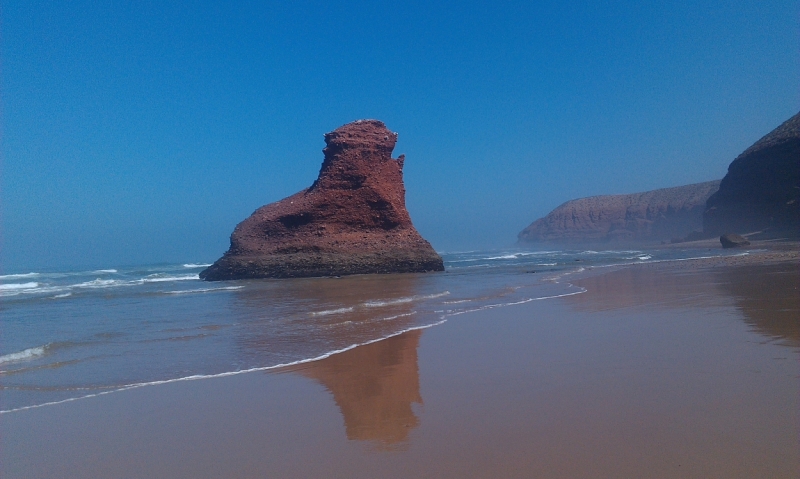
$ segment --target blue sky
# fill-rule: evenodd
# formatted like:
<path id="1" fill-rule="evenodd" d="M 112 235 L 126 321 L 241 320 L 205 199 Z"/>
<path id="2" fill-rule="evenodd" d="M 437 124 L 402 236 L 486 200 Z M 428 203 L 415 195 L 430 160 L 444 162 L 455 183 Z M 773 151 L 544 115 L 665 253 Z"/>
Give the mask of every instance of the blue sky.
<path id="1" fill-rule="evenodd" d="M 258 207 L 310 186 L 320 169 L 324 133 L 357 118 L 379 118 L 401 135 L 394 156 L 406 153 L 407 206 L 418 229 L 440 251 L 507 246 L 515 242 L 517 232 L 564 201 L 590 195 L 635 192 L 721 178 L 736 155 L 800 109 L 800 2 L 787 1 L 609 2 L 185 2 L 2 2 L 2 190 L 2 270 L 8 271 L 136 264 L 167 261 L 212 261 L 225 251 L 232 228 Z"/>

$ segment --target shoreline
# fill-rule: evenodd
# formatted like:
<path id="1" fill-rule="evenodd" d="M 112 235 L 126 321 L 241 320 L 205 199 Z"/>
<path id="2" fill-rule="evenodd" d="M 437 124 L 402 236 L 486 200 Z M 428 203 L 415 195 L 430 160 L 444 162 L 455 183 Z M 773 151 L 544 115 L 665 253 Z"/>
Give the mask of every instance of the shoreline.
<path id="1" fill-rule="evenodd" d="M 701 268 L 758 265 L 768 265 L 784 263 L 800 263 L 800 242 L 796 241 L 758 240 L 751 242 L 750 246 L 729 249 L 729 251 L 743 250 L 741 254 L 686 260 L 682 262 L 694 261 L 690 266 Z M 717 248 L 712 248 L 699 244 L 695 247 L 699 249 L 721 250 L 718 240 L 714 240 Z M 681 260 L 669 260 L 683 270 Z M 659 263 L 642 263 L 641 266 L 654 266 Z M 688 243 L 682 243 L 674 246 L 687 247 Z"/>
<path id="2" fill-rule="evenodd" d="M 762 319 L 736 292 L 756 273 L 792 281 L 800 251 L 766 249 L 739 256 L 630 264 L 608 269 L 592 268 L 567 279 L 589 293 L 476 311 L 450 318 L 442 327 L 401 333 L 316 360 L 254 374 L 239 373 L 209 381 L 176 380 L 157 388 L 144 387 L 67 404 L 0 415 L 4 477 L 46 477 L 59 470 L 61 477 L 118 476 L 122 470 L 132 477 L 175 475 L 245 477 L 258 473 L 289 477 L 317 477 L 335 474 L 348 477 L 404 476 L 475 477 L 498 474 L 510 477 L 576 477 L 589 473 L 659 477 L 701 477 L 711 475 L 793 477 L 785 474 L 800 464 L 786 437 L 797 437 L 797 396 L 798 376 L 791 376 L 791 361 L 770 359 L 776 356 L 798 358 L 796 329 L 787 332 Z M 784 456 L 743 450 L 747 441 L 763 441 Z M 720 427 L 739 432 L 716 439 L 721 445 L 708 444 L 708 434 Z M 738 399 L 732 404 L 711 408 L 706 397 Z M 714 384 L 691 364 L 712 364 Z M 755 340 L 764 336 L 785 338 L 777 342 Z M 781 431 L 779 441 L 765 431 Z M 795 309 L 797 299 L 783 297 Z M 746 372 L 754 366 L 762 372 L 757 375 Z"/>
<path id="3" fill-rule="evenodd" d="M 750 266 L 762 266 L 797 263 L 800 267 L 800 241 L 769 240 L 761 240 L 742 250 L 757 249 L 727 256 L 708 256 L 615 264 L 581 268 L 577 271 L 565 271 L 556 276 L 559 280 L 566 276 L 571 278 L 567 283 L 574 286 L 571 281 L 579 282 L 586 277 L 609 274 L 628 268 L 654 269 L 671 271 L 700 270 L 710 268 L 720 268 Z M 532 298 L 510 303 L 500 303 L 443 315 L 439 321 L 426 325 L 413 327 L 379 338 L 327 352 L 316 357 L 298 360 L 293 362 L 211 374 L 200 374 L 174 378 L 127 384 L 117 388 L 77 397 L 4 410 L 0 410 L 0 416 L 13 413 L 90 399 L 131 390 L 174 383 L 223 378 L 261 372 L 270 373 L 282 373 L 296 370 L 307 364 L 325 360 L 331 357 L 354 349 L 390 339 L 413 331 L 422 330 L 445 324 L 451 318 L 466 314 L 474 314 L 493 309 L 518 307 L 533 302 L 567 297 L 588 292 L 584 287 L 583 290 L 551 296 Z M 698 249 L 717 250 L 722 248 L 711 248 L 706 244 L 712 240 L 690 242 Z M 680 245 L 664 245 L 667 247 Z"/>

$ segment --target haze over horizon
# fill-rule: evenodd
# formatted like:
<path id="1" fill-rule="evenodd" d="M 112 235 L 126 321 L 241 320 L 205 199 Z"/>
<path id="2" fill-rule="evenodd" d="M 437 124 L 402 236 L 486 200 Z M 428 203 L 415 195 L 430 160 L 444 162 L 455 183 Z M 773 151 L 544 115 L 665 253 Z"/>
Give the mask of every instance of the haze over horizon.
<path id="1" fill-rule="evenodd" d="M 323 134 L 359 118 L 378 118 L 400 135 L 393 156 L 406 155 L 405 176 L 408 209 L 418 231 L 440 251 L 509 246 L 524 227 L 567 200 L 594 195 L 628 193 L 721 179 L 736 155 L 800 110 L 800 3 L 788 0 L 759 2 L 703 1 L 690 6 L 643 5 L 638 2 L 592 2 L 432 3 L 316 2 L 218 4 L 198 1 L 190 7 L 141 2 L 97 6 L 87 2 L 2 2 L 2 86 L 1 271 L 5 273 L 72 267 L 103 267 L 160 262 L 211 262 L 226 250 L 232 228 L 256 209 L 312 185 L 322 161 Z"/>

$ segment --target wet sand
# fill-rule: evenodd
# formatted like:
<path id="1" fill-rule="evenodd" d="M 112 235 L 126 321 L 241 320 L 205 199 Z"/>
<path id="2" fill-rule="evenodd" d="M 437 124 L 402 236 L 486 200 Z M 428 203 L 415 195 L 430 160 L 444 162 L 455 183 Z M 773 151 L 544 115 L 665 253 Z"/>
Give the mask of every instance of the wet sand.
<path id="1" fill-rule="evenodd" d="M 260 373 L 144 388 L 0 416 L 0 476 L 5 477 L 648 477 L 797 477 L 800 473 L 800 326 L 800 277 L 796 260 L 734 260 L 734 265 L 700 261 L 630 267 L 608 272 L 591 271 L 573 282 L 589 290 L 585 294 L 459 315 L 440 326 L 411 332 L 311 363 L 273 373 Z"/>

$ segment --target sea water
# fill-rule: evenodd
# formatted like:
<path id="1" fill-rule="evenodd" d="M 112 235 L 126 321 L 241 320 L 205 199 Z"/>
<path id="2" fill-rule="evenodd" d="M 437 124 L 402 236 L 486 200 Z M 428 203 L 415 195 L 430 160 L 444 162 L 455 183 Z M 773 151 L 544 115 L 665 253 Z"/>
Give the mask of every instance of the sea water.
<path id="1" fill-rule="evenodd" d="M 634 263 L 665 261 L 726 254 L 719 250 L 698 255 L 698 250 L 663 249 L 659 250 L 560 251 L 478 251 L 443 253 L 445 273 L 352 276 L 344 277 L 204 282 L 197 275 L 208 264 L 190 263 L 108 268 L 88 271 L 25 272 L 0 276 L 0 414 L 177 381 L 196 380 L 272 369 L 315 360 L 416 329 L 432 327 L 471 311 L 580 294 L 585 290 L 570 283 L 570 278 L 582 272 Z"/>

